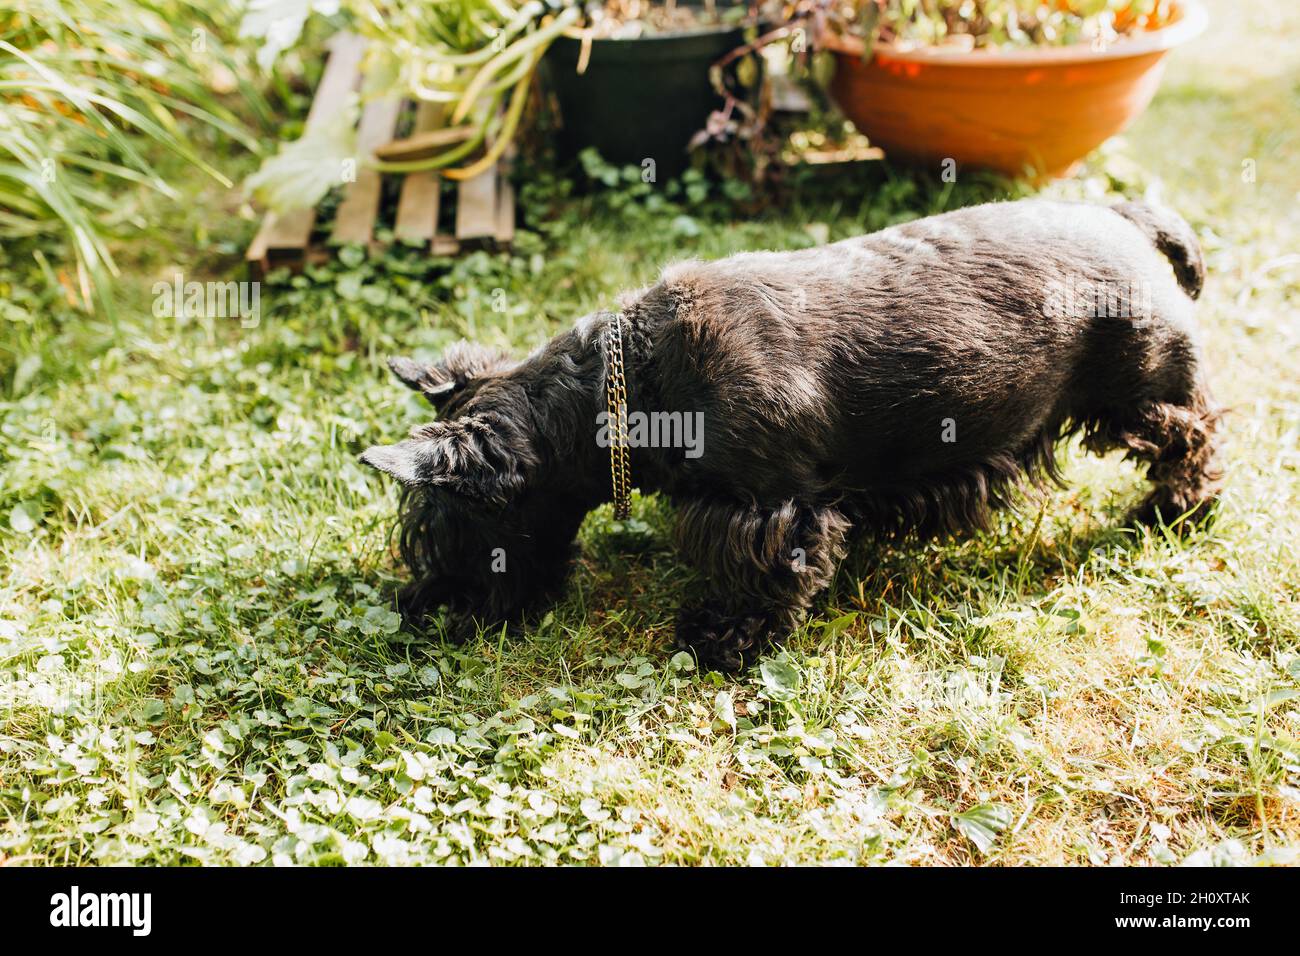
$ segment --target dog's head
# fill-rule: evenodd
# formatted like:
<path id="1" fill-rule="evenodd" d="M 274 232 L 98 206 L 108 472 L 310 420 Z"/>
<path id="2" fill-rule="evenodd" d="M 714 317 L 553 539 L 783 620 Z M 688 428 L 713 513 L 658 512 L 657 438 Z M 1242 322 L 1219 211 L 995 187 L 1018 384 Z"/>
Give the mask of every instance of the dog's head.
<path id="1" fill-rule="evenodd" d="M 394 445 L 372 447 L 361 455 L 361 461 L 397 479 L 403 485 L 400 538 L 402 556 L 415 577 L 401 592 L 401 610 L 414 624 L 443 605 L 449 609 L 448 626 L 458 638 L 478 627 L 494 626 L 517 615 L 559 584 L 567 568 L 571 542 L 583 514 L 534 484 L 547 452 L 517 363 L 499 352 L 469 343 L 457 343 L 433 366 L 402 358 L 389 360 L 390 369 L 409 387 L 423 394 L 439 413 L 437 422 L 414 429 L 409 439 Z"/>

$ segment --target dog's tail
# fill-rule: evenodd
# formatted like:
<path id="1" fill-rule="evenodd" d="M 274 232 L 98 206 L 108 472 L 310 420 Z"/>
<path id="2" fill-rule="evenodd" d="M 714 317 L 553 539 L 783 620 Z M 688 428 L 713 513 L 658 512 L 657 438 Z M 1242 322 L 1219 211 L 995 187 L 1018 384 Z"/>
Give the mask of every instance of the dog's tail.
<path id="1" fill-rule="evenodd" d="M 1180 286 L 1193 299 L 1198 298 L 1202 290 L 1205 276 L 1205 267 L 1199 243 L 1190 225 L 1173 211 L 1141 202 L 1126 202 L 1110 207 L 1116 212 L 1133 223 L 1144 232 L 1155 247 L 1170 261 Z"/>

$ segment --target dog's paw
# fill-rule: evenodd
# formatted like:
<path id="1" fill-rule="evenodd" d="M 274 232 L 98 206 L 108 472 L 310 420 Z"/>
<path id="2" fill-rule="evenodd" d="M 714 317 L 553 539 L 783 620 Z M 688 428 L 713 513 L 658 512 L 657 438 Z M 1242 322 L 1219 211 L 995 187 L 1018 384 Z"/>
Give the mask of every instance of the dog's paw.
<path id="1" fill-rule="evenodd" d="M 773 622 L 769 617 L 760 614 L 742 615 L 728 615 L 706 608 L 683 608 L 679 613 L 676 625 L 675 643 L 678 648 L 694 652 L 702 670 L 712 669 L 727 673 L 735 673 L 753 664 L 773 636 Z"/>
<path id="2" fill-rule="evenodd" d="M 1174 499 L 1158 490 L 1151 494 L 1129 513 L 1126 524 L 1131 527 L 1138 528 L 1143 527 L 1154 528 L 1163 526 L 1180 535 L 1207 528 L 1217 519 L 1218 502 L 1216 497 L 1206 497 L 1189 503 L 1187 500 Z"/>

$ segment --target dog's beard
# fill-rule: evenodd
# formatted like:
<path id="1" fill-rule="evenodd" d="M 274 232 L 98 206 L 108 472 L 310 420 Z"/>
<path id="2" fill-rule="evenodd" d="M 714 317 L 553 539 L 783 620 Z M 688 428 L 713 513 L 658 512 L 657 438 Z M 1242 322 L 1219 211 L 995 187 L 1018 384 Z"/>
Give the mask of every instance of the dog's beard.
<path id="1" fill-rule="evenodd" d="M 574 553 L 573 538 L 580 515 L 573 521 L 556 521 L 555 510 L 531 516 L 522 505 L 506 510 L 486 508 L 440 489 L 416 488 L 404 491 L 400 508 L 400 552 L 414 578 L 399 591 L 399 608 L 409 624 L 419 626 L 445 606 L 443 626 L 449 637 L 459 639 L 521 619 L 528 611 L 559 594 Z"/>

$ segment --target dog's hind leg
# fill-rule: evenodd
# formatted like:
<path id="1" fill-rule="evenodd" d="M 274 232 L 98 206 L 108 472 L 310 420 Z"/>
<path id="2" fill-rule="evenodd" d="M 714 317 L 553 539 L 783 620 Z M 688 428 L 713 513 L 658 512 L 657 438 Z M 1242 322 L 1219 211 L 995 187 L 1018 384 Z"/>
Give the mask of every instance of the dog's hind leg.
<path id="1" fill-rule="evenodd" d="M 1192 520 L 1200 520 L 1208 515 L 1221 487 L 1223 474 L 1218 459 L 1218 428 L 1221 415 L 1213 406 L 1198 402 L 1192 405 L 1176 405 L 1153 403 L 1142 408 L 1135 429 L 1126 435 L 1126 443 L 1134 457 L 1148 461 L 1147 477 L 1154 487 L 1133 512 L 1132 520 L 1142 524 L 1173 523 L 1186 515 Z"/>
<path id="2" fill-rule="evenodd" d="M 1091 440 L 1091 444 L 1127 448 L 1129 458 L 1147 462 L 1147 477 L 1154 487 L 1129 516 L 1133 523 L 1151 525 L 1160 522 L 1175 524 L 1186 515 L 1192 521 L 1203 519 L 1208 515 L 1220 489 L 1223 475 L 1218 458 L 1221 412 L 1203 387 L 1198 385 L 1185 403 L 1143 401 L 1113 421 Z"/>
<path id="3" fill-rule="evenodd" d="M 784 639 L 803 617 L 814 597 L 828 585 L 844 553 L 850 521 L 834 508 L 812 506 L 790 501 L 770 509 L 710 501 L 696 501 L 685 504 L 679 511 L 677 534 L 679 550 L 706 580 L 706 595 L 679 611 L 676 632 L 677 646 L 694 651 L 703 667 L 733 672 L 751 664 L 769 643 Z"/>

